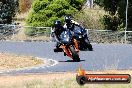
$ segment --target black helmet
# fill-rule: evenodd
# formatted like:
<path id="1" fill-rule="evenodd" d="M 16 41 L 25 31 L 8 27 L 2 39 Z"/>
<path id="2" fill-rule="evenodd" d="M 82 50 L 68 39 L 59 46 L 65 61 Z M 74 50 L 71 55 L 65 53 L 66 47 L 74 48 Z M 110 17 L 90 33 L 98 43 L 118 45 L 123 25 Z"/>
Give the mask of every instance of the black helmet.
<path id="1" fill-rule="evenodd" d="M 61 26 L 61 21 L 59 20 L 55 20 L 53 23 L 53 27 L 57 27 Z"/>
<path id="2" fill-rule="evenodd" d="M 72 19 L 73 18 L 69 15 L 68 15 L 64 17 L 66 23 L 70 23 Z"/>

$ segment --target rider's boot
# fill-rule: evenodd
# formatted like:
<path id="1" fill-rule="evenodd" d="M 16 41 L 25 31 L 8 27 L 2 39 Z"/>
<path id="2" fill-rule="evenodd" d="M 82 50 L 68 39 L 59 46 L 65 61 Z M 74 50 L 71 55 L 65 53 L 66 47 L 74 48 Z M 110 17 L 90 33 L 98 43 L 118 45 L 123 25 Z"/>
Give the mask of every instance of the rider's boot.
<path id="1" fill-rule="evenodd" d="M 54 47 L 54 52 L 62 52 L 63 50 L 64 49 L 60 48 L 59 49 L 60 45 L 61 44 L 57 43 L 55 49 Z"/>
<path id="2" fill-rule="evenodd" d="M 64 51 L 64 56 L 66 56 L 66 53 Z"/>
<path id="3" fill-rule="evenodd" d="M 55 49 L 54 47 L 54 52 L 62 52 L 64 50 L 61 48 L 56 47 Z"/>

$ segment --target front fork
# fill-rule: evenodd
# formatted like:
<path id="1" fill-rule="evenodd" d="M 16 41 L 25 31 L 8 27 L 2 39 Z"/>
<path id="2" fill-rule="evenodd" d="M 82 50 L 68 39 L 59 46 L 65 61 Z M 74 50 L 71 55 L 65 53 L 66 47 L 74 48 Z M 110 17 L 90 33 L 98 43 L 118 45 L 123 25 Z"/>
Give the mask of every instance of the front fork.
<path id="1" fill-rule="evenodd" d="M 72 55 L 69 48 L 66 47 L 68 46 L 62 45 L 59 47 L 62 48 L 64 52 L 65 53 L 67 53 L 65 54 L 71 58 L 72 58 Z"/>
<path id="2" fill-rule="evenodd" d="M 75 47 L 74 46 L 75 50 L 76 51 L 79 53 L 79 49 L 77 40 L 75 39 L 73 39 L 73 40 Z"/>

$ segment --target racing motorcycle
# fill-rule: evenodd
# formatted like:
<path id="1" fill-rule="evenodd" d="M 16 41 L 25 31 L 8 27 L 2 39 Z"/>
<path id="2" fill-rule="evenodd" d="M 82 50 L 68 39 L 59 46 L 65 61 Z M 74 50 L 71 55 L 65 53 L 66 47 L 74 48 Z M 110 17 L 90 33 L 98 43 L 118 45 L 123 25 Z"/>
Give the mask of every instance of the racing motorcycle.
<path id="1" fill-rule="evenodd" d="M 74 25 L 73 32 L 75 38 L 78 42 L 78 46 L 80 50 L 86 50 L 93 51 L 92 45 L 91 45 L 87 35 L 87 31 L 85 29 L 78 25 Z"/>
<path id="2" fill-rule="evenodd" d="M 78 44 L 76 40 L 77 39 L 74 39 L 72 34 L 70 30 L 65 30 L 67 31 L 63 31 L 60 36 L 60 44 L 61 42 L 59 49 L 60 47 L 63 51 L 65 56 L 67 56 L 73 59 L 73 61 L 78 62 L 80 61 L 79 54 Z"/>

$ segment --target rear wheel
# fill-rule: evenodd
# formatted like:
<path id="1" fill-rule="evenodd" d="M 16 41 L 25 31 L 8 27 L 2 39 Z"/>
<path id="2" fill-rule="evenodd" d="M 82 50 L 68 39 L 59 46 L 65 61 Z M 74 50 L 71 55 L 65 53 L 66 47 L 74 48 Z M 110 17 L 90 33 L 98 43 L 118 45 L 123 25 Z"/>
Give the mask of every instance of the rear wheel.
<path id="1" fill-rule="evenodd" d="M 78 54 L 75 50 L 73 46 L 71 46 L 69 47 L 72 54 L 72 57 L 73 61 L 78 62 L 80 61 L 79 55 Z"/>
<path id="2" fill-rule="evenodd" d="M 86 47 L 90 50 L 88 51 L 93 51 L 92 45 L 90 43 L 88 39 L 85 39 Z"/>

